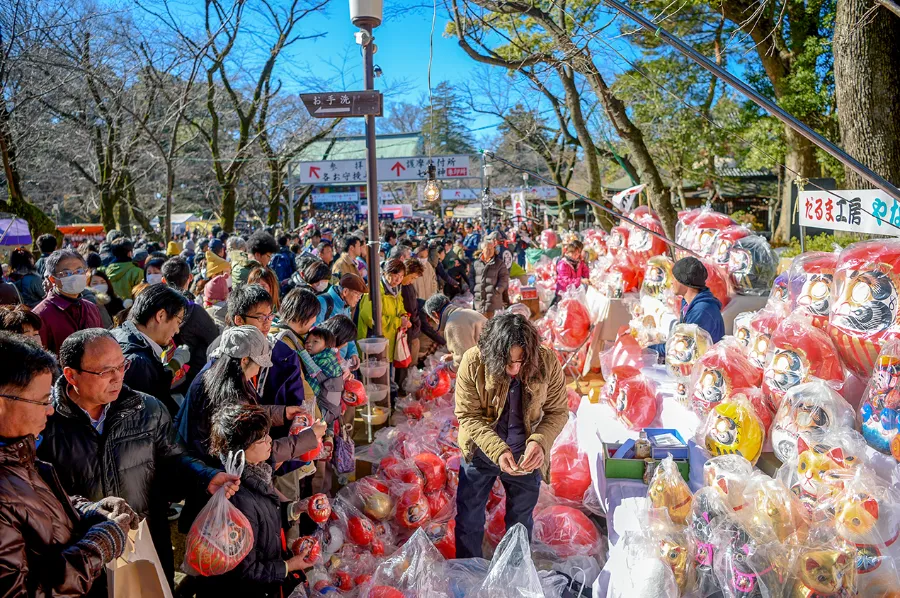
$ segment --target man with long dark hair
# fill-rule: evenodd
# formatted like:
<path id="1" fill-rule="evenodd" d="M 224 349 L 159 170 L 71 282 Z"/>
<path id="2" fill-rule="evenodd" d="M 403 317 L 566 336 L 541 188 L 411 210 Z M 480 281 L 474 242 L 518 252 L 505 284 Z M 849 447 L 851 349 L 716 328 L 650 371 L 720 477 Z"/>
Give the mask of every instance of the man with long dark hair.
<path id="1" fill-rule="evenodd" d="M 458 558 L 480 557 L 485 521 L 485 508 L 491 488 L 498 476 L 506 491 L 506 527 L 522 522 L 531 534 L 533 523 L 532 513 L 537 501 L 542 477 L 548 475 L 550 449 L 568 419 L 565 378 L 560 365 L 552 350 L 541 345 L 540 334 L 534 325 L 521 315 L 505 313 L 488 320 L 477 346 L 466 351 L 460 365 L 456 385 L 455 410 L 460 426 L 458 442 L 465 458 L 461 466 L 457 499 L 456 542 Z"/>

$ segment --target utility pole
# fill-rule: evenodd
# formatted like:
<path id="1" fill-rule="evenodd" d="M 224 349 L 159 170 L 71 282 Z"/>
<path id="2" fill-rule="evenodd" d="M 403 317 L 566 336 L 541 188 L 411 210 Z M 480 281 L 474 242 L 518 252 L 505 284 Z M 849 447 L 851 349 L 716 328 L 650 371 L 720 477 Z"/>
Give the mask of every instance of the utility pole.
<path id="1" fill-rule="evenodd" d="M 380 282 L 381 276 L 378 254 L 379 225 L 378 218 L 379 214 L 375 122 L 375 116 L 370 114 L 365 116 L 367 163 L 368 248 L 368 283 L 372 309 L 374 336 L 382 337 L 382 302 Z M 374 90 L 374 54 L 376 50 L 372 33 L 374 28 L 381 24 L 383 7 L 382 0 L 350 0 L 351 23 L 361 29 L 356 34 L 356 40 L 363 52 L 364 86 L 366 91 Z"/>
<path id="2" fill-rule="evenodd" d="M 291 163 L 289 160 L 287 165 L 288 183 L 288 200 L 287 204 L 289 231 L 293 232 L 295 225 L 295 215 L 294 217 L 295 200 L 293 178 L 293 168 Z"/>
<path id="3" fill-rule="evenodd" d="M 482 177 L 484 187 L 481 202 L 482 226 L 486 234 L 490 226 L 491 218 L 492 202 L 490 192 L 490 178 L 493 172 L 493 165 L 488 162 L 485 154 L 482 154 Z"/>

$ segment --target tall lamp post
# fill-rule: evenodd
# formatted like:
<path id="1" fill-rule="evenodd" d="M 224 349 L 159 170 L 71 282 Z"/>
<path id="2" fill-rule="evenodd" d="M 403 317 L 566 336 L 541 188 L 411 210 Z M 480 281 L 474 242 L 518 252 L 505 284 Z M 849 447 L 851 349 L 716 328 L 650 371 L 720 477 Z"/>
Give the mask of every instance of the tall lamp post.
<path id="1" fill-rule="evenodd" d="M 382 301 L 380 283 L 381 278 L 378 254 L 379 225 L 378 218 L 378 200 L 375 115 L 366 115 L 365 119 L 367 162 L 367 194 L 368 216 L 368 266 L 369 290 L 372 307 L 374 336 L 382 336 Z M 382 24 L 383 0 L 349 0 L 351 23 L 361 29 L 356 34 L 356 41 L 362 47 L 365 91 L 374 90 L 374 54 L 376 50 L 372 33 L 374 28 Z"/>

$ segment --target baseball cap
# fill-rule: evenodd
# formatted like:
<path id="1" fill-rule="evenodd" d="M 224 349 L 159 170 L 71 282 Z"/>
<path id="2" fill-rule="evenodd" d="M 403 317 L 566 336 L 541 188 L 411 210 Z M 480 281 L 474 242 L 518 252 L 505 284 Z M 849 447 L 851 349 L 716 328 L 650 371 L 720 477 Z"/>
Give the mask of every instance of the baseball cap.
<path id="1" fill-rule="evenodd" d="M 247 357 L 262 367 L 272 367 L 271 348 L 265 335 L 254 326 L 244 325 L 226 328 L 222 335 L 220 343 L 214 352 L 216 358 L 224 356 L 239 359 Z"/>

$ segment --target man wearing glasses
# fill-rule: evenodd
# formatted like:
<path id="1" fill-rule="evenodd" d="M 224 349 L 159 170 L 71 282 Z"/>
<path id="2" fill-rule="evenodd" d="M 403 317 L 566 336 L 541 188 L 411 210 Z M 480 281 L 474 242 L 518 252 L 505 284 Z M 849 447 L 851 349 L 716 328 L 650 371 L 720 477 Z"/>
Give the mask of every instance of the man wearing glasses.
<path id="1" fill-rule="evenodd" d="M 57 363 L 51 355 L 33 343 L 3 331 L 0 336 L 0 382 L 0 534 L 0 596 L 106 596 L 104 565 L 122 555 L 129 529 L 137 528 L 137 516 L 124 500 L 98 494 L 96 503 L 82 497 L 68 495 L 60 485 L 58 474 L 63 472 L 36 458 L 36 449 L 48 420 L 54 413 L 50 390 Z"/>
<path id="2" fill-rule="evenodd" d="M 233 494 L 239 478 L 210 467 L 186 454 L 185 449 L 174 440 L 169 413 L 158 399 L 128 387 L 123 381 L 133 362 L 126 359 L 118 343 L 108 331 L 95 328 L 74 333 L 63 343 L 60 353 L 62 372 L 53 387 L 54 414 L 50 415 L 38 453 L 41 458 L 55 465 L 61 484 L 67 492 L 95 500 L 108 496 L 122 497 L 141 518 L 147 518 L 149 530 L 170 584 L 174 582 L 174 559 L 167 516 L 168 503 L 187 488 L 203 489 L 211 494 L 227 483 L 227 494 Z"/>
<path id="3" fill-rule="evenodd" d="M 173 372 L 162 363 L 163 352 L 172 342 L 185 316 L 186 300 L 182 294 L 162 282 L 148 287 L 137 296 L 129 314 L 128 320 L 111 332 L 120 345 L 125 356 L 131 364 L 125 375 L 125 384 L 129 387 L 151 395 L 163 403 L 173 418 L 179 408 L 172 395 Z M 182 364 L 190 358 L 188 354 L 178 359 Z"/>
<path id="4" fill-rule="evenodd" d="M 100 313 L 96 305 L 81 297 L 81 293 L 87 287 L 88 275 L 86 264 L 83 257 L 73 250 L 64 249 L 55 251 L 45 260 L 45 278 L 51 287 L 49 294 L 33 309 L 43 322 L 40 332 L 44 347 L 52 353 L 57 353 L 64 340 L 75 331 L 102 326 Z"/>

